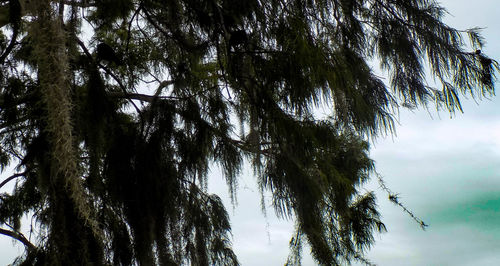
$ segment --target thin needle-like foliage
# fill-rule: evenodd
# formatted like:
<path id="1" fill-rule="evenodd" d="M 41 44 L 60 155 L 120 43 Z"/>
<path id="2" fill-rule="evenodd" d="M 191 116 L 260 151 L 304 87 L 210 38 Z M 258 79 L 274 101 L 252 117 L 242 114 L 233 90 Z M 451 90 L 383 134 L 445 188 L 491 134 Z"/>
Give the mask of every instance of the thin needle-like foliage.
<path id="1" fill-rule="evenodd" d="M 94 0 L 0 0 L 0 167 L 13 166 L 17 172 L 0 180 L 0 235 L 15 239 L 27 248 L 14 263 L 18 265 L 239 265 L 233 249 L 229 217 L 220 197 L 207 191 L 209 169 L 216 164 L 221 168 L 234 202 L 243 164 L 251 161 L 260 191 L 272 195 L 271 203 L 278 217 L 296 221 L 287 265 L 300 265 L 305 243 L 319 265 L 343 265 L 353 262 L 372 264 L 364 255 L 374 242 L 374 233 L 385 231 L 373 192 L 364 192 L 362 186 L 375 172 L 374 162 L 370 159 L 368 138 L 394 132 L 394 116 L 399 108 L 434 107 L 452 113 L 463 110 L 459 100 L 465 95 L 478 99 L 493 95 L 498 64 L 481 51 L 484 43 L 477 27 L 459 31 L 442 22 L 447 10 L 432 0 Z M 425 226 L 384 186 L 392 200 Z M 374 73 L 373 61 L 388 73 L 385 78 Z M 29 215 L 31 234 L 23 234 L 22 224 Z M 330 113 L 319 117 L 315 110 L 321 107 Z M 5 190 L 7 184 L 15 184 L 12 191 Z"/>

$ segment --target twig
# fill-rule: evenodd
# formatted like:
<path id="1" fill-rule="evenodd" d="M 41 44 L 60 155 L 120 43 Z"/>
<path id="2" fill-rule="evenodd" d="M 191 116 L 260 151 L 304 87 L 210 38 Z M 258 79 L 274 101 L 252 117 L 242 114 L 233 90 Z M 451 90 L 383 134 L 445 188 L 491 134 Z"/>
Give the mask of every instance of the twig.
<path id="1" fill-rule="evenodd" d="M 135 18 L 141 10 L 142 8 L 142 2 L 141 2 L 136 10 L 132 16 L 128 24 L 128 30 L 126 44 L 126 48 L 125 50 L 127 55 L 129 51 L 129 47 L 131 36 L 131 32 L 132 24 Z"/>
<path id="2" fill-rule="evenodd" d="M 407 213 L 410 217 L 418 223 L 423 230 L 425 230 L 428 225 L 424 221 L 419 218 L 402 203 L 399 200 L 398 194 L 391 191 L 386 185 L 384 181 L 382 176 L 378 173 L 375 173 L 377 177 L 379 184 L 382 189 L 388 193 L 388 197 L 390 201 L 399 206 L 403 209 L 403 211 Z"/>

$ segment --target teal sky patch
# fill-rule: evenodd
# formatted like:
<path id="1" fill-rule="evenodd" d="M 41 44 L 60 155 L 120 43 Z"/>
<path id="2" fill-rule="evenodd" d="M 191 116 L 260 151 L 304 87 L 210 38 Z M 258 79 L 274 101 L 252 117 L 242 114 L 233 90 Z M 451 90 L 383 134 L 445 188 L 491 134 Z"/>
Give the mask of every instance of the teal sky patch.
<path id="1" fill-rule="evenodd" d="M 496 235 L 500 235 L 500 193 L 490 194 L 489 192 L 487 195 L 483 195 L 475 198 L 464 198 L 463 200 L 452 205 L 444 206 L 438 210 L 428 213 L 428 221 L 434 228 L 447 227 L 453 224 L 467 224 L 469 227 L 484 230 L 495 232 Z"/>

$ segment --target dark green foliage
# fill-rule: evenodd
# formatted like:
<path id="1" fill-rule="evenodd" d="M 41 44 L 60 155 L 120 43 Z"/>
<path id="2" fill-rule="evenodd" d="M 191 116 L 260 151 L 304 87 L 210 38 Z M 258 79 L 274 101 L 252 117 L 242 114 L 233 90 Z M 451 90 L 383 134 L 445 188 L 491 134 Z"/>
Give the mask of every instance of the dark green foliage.
<path id="1" fill-rule="evenodd" d="M 95 8 L 92 9 L 93 12 L 91 13 L 90 18 L 96 21 L 98 26 L 106 26 L 108 27 L 117 20 L 128 16 L 129 12 L 134 8 L 134 0 L 101 0 L 99 1 L 95 1 Z"/>
<path id="2" fill-rule="evenodd" d="M 50 144 L 56 142 L 48 132 L 48 113 L 43 100 L 34 42 L 33 19 L 16 17 L 18 1 L 11 1 L 13 30 L 28 28 L 8 47 L 9 28 L 2 28 L 0 47 L 5 58 L 0 70 L 0 168 L 14 163 L 19 173 L 5 180 L 16 183 L 14 191 L 0 194 L 0 223 L 15 232 L 18 240 L 26 244 L 19 230 L 22 215 L 32 215 L 38 235 L 18 262 L 27 265 L 235 265 L 239 262 L 231 248 L 229 218 L 220 198 L 207 192 L 207 173 L 215 163 L 221 167 L 231 193 L 235 196 L 240 171 L 244 160 L 252 161 L 261 191 L 271 193 L 273 206 L 279 217 L 295 219 L 297 230 L 290 243 L 291 253 L 287 265 L 299 265 L 302 245 L 308 242 L 314 259 L 321 265 L 341 265 L 354 261 L 369 263 L 362 255 L 374 243 L 373 233 L 386 230 L 377 212 L 374 193 L 361 193 L 361 187 L 374 170 L 366 137 L 393 131 L 393 114 L 400 105 L 427 106 L 431 102 L 450 111 L 461 110 L 459 95 L 487 96 L 492 94 L 498 63 L 480 52 L 482 41 L 476 29 L 459 31 L 442 23 L 444 9 L 431 0 L 392 1 L 384 0 L 257 1 L 219 0 L 125 0 L 64 1 L 49 14 L 65 22 L 67 65 L 67 91 L 71 92 L 71 123 L 84 202 L 91 207 L 88 215 L 99 227 L 94 229 L 81 214 L 78 201 L 62 178 L 55 178 L 58 158 Z M 379 62 L 389 75 L 388 84 L 373 72 L 370 62 Z M 424 78 L 424 69 L 429 69 L 441 87 L 429 87 Z M 329 109 L 328 117 L 320 117 L 314 112 L 320 105 Z"/>

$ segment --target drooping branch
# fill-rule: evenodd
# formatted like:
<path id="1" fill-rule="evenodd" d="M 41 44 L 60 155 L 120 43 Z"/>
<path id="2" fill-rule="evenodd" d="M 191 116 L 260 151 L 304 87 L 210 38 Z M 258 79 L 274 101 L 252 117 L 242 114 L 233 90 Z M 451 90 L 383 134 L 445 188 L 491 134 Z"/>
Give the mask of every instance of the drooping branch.
<path id="1" fill-rule="evenodd" d="M 10 176 L 0 183 L 0 189 L 5 185 L 12 180 L 13 180 L 19 177 L 27 175 L 26 174 L 26 172 L 21 172 L 23 173 L 17 173 Z"/>
<path id="2" fill-rule="evenodd" d="M 35 251 L 37 250 L 36 246 L 33 244 L 21 233 L 0 228 L 0 234 L 7 236 L 19 241 L 25 245 L 25 246 L 30 252 Z"/>
<path id="3" fill-rule="evenodd" d="M 419 218 L 401 202 L 397 193 L 395 193 L 388 188 L 384 181 L 382 177 L 379 173 L 375 173 L 377 177 L 380 186 L 384 191 L 388 193 L 388 199 L 393 203 L 397 205 L 403 209 L 403 211 L 407 213 L 412 219 L 418 223 L 423 230 L 425 230 L 428 225 L 423 220 Z"/>

